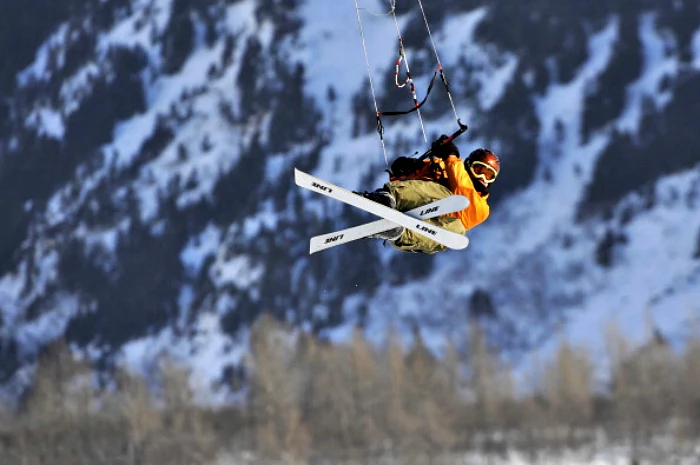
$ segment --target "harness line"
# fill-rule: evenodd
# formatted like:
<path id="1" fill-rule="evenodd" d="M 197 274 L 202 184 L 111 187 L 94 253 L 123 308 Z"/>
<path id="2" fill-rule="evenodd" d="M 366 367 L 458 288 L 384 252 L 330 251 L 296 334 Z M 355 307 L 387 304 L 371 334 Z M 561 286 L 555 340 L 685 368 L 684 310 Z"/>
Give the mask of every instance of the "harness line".
<path id="1" fill-rule="evenodd" d="M 451 94 L 450 86 L 445 74 L 429 24 L 425 11 L 422 0 L 417 0 L 423 19 L 437 62 L 437 66 L 428 87 L 425 97 L 419 103 L 407 58 L 403 39 L 396 12 L 396 0 L 389 0 L 390 10 L 386 13 L 375 13 L 359 7 L 358 0 L 354 0 L 355 7 L 364 56 L 377 123 L 377 131 L 379 135 L 386 165 L 389 165 L 386 145 L 384 139 L 384 128 L 380 116 L 393 116 L 407 114 L 416 111 L 424 139 L 427 143 L 427 137 L 422 116 L 419 108 L 426 102 L 435 82 L 438 72 L 445 89 L 456 120 L 460 129 L 449 138 L 450 141 L 465 131 L 468 127 L 461 122 Z M 361 9 L 366 10 L 374 16 L 393 16 L 399 41 L 399 57 L 396 62 L 396 74 L 395 81 L 397 87 L 401 88 L 408 85 L 413 101 L 413 107 L 405 111 L 380 111 L 378 105 L 368 54 L 366 41 L 360 13 Z M 406 69 L 406 79 L 403 83 L 399 82 L 400 67 L 403 63 Z"/>
<path id="2" fill-rule="evenodd" d="M 405 51 L 403 38 L 396 14 L 396 0 L 389 0 L 392 7 L 391 11 L 395 24 L 399 42 L 399 57 L 396 63 L 396 76 L 395 78 L 396 86 L 400 88 L 408 85 L 410 90 L 420 125 L 423 136 L 425 142 L 427 142 L 427 137 L 422 117 L 419 108 L 419 104 L 414 83 L 412 78 L 408 61 Z M 399 72 L 402 61 L 406 69 L 406 79 L 403 84 L 399 84 Z"/>
<path id="3" fill-rule="evenodd" d="M 373 80 L 367 52 L 365 37 L 360 15 L 360 9 L 357 0 L 354 0 L 359 29 L 361 38 L 365 61 L 369 78 L 371 92 L 376 114 L 377 122 L 377 130 L 379 134 L 385 161 L 388 167 L 389 165 L 388 158 L 383 136 L 383 126 L 379 115 L 380 113 L 378 107 L 375 89 L 374 88 Z"/>
<path id="4" fill-rule="evenodd" d="M 462 125 L 459 117 L 450 91 L 450 87 L 444 72 L 440 58 L 438 53 L 436 44 L 433 37 L 425 11 L 422 0 L 418 0 L 418 2 L 424 21 L 432 47 L 434 51 L 440 72 L 441 79 L 446 89 L 446 92 L 453 111 L 456 119 L 461 128 Z"/>

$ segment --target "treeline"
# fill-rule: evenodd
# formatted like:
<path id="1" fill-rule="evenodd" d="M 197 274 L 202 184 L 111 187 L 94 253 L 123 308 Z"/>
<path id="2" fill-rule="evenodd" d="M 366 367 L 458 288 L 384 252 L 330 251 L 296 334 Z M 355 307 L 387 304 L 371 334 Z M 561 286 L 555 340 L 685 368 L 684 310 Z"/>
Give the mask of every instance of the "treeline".
<path id="1" fill-rule="evenodd" d="M 660 464 L 670 457 L 689 455 L 700 437 L 700 336 L 691 337 L 680 350 L 673 350 L 660 337 L 639 348 L 613 327 L 606 328 L 607 352 L 604 357 L 562 340 L 554 354 L 516 373 L 494 354 L 478 325 L 473 325 L 460 343 L 448 346 L 438 359 L 429 351 L 416 330 L 411 347 L 403 346 L 398 335 L 390 332 L 383 347 L 372 346 L 358 329 L 347 344 L 335 345 L 297 333 L 265 315 L 252 327 L 245 382 L 245 401 L 220 410 L 198 406 L 188 383 L 189 371 L 164 358 L 148 380 L 121 371 L 111 385 L 96 389 L 90 366 L 73 358 L 64 344 L 58 343 L 41 355 L 33 387 L 17 410 L 5 409 L 1 415 L 0 454 L 1 464 L 172 464 L 213 464 L 221 454 L 232 454 L 237 464 L 280 460 L 286 463 L 316 463 L 320 460 L 358 461 L 424 458 L 431 463 L 471 451 L 495 458 L 515 450 L 532 458 L 582 449 L 592 451 L 613 445 L 626 447 L 634 461 L 646 458 Z"/>

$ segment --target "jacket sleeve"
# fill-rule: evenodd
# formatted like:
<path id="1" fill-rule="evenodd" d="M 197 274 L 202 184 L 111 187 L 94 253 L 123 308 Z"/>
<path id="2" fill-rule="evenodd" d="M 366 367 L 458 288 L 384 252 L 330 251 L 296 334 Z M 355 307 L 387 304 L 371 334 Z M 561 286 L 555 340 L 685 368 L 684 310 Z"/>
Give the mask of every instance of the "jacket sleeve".
<path id="1" fill-rule="evenodd" d="M 487 202 L 488 195 L 482 197 L 476 190 L 471 179 L 466 171 L 463 161 L 455 156 L 449 156 L 446 162 L 446 168 L 448 187 L 454 194 L 466 196 L 470 203 L 466 209 L 452 214 L 460 219 L 467 231 L 482 222 L 489 216 L 490 210 L 489 206 Z"/>

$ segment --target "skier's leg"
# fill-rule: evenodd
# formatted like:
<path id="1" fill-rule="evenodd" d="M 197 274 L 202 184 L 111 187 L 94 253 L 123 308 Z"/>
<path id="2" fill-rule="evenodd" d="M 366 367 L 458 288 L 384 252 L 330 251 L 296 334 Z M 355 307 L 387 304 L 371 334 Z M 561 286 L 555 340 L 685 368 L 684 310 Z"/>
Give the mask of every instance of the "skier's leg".
<path id="1" fill-rule="evenodd" d="M 384 188 L 391 193 L 396 201 L 396 208 L 401 211 L 406 211 L 452 195 L 450 190 L 438 183 L 418 180 L 408 180 L 396 182 L 387 183 Z M 420 252 L 430 254 L 446 250 L 445 246 L 411 230 L 405 229 L 399 238 L 390 242 L 396 249 L 407 252 Z M 465 230 L 460 220 L 452 216 L 445 215 L 425 221 L 456 233 L 463 234 Z"/>
<path id="2" fill-rule="evenodd" d="M 396 208 L 400 211 L 407 211 L 427 204 L 436 200 L 448 197 L 453 194 L 447 188 L 440 184 L 435 182 L 418 180 L 406 180 L 404 181 L 390 182 L 385 184 L 383 189 L 389 192 L 396 201 Z"/>

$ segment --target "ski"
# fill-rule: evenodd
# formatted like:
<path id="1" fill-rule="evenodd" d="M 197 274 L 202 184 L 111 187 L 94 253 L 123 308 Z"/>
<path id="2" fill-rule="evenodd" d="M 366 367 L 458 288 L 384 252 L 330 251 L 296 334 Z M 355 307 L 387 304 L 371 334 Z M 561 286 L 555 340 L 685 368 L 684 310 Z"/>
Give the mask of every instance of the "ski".
<path id="1" fill-rule="evenodd" d="M 400 225 L 438 242 L 449 248 L 459 250 L 466 248 L 470 240 L 464 235 L 448 231 L 373 201 L 295 168 L 295 182 L 299 186 L 327 196 L 356 207 Z"/>
<path id="2" fill-rule="evenodd" d="M 344 244 L 394 228 L 398 225 L 390 220 L 382 219 L 346 229 L 312 237 L 310 241 L 310 254 L 316 253 L 329 248 Z M 427 219 L 459 211 L 465 209 L 469 205 L 469 201 L 466 197 L 458 195 L 454 195 L 430 203 L 409 211 L 405 212 L 405 214 L 417 219 Z"/>

